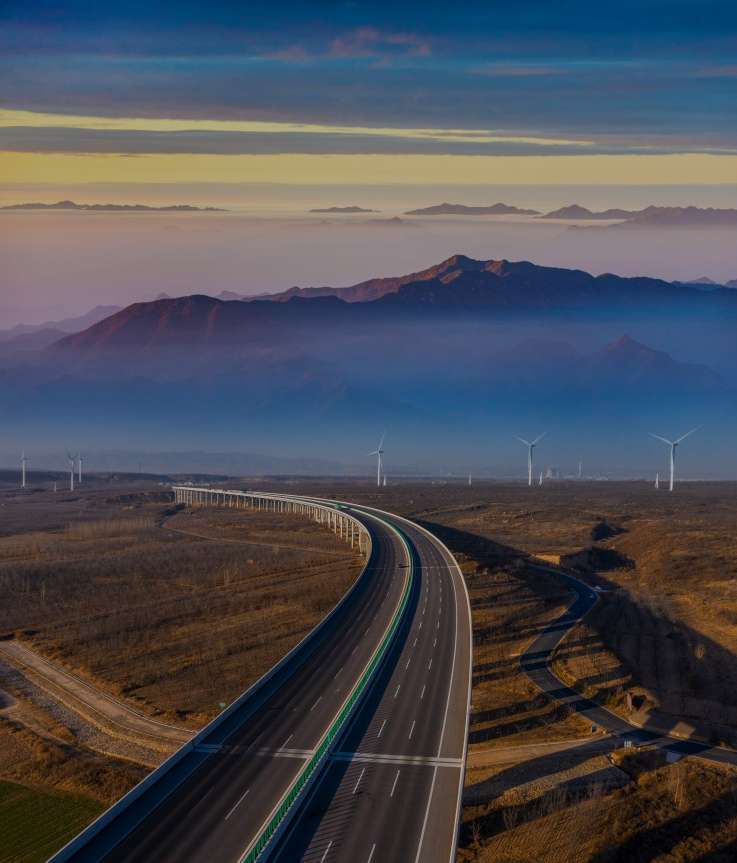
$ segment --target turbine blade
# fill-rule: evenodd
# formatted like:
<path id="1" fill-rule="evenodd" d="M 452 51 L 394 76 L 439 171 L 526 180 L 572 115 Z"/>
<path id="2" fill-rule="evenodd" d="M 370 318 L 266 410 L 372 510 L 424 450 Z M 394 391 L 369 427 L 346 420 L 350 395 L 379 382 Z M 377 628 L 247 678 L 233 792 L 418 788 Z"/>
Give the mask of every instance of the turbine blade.
<path id="1" fill-rule="evenodd" d="M 672 446 L 674 442 L 671 441 L 659 435 L 657 435 L 653 433 L 649 433 L 651 437 L 652 437 L 665 443 L 670 446 Z"/>
<path id="2" fill-rule="evenodd" d="M 381 450 L 386 436 L 386 433 L 384 432 L 381 437 L 377 450 Z"/>
<path id="3" fill-rule="evenodd" d="M 533 445 L 530 442 L 523 438 L 516 435 L 516 439 L 521 442 L 528 447 Z"/>
<path id="4" fill-rule="evenodd" d="M 535 445 L 540 441 L 547 435 L 547 431 L 539 435 L 532 443 Z"/>
<path id="5" fill-rule="evenodd" d="M 676 440 L 674 443 L 679 443 L 700 429 L 703 426 L 699 426 L 690 430 L 690 431 L 678 438 Z"/>

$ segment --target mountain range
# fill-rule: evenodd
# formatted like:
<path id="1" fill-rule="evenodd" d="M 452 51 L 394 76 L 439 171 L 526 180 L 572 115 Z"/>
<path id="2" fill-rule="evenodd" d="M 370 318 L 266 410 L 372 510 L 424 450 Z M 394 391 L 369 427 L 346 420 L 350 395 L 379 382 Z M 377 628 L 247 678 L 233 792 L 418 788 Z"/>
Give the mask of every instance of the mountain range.
<path id="1" fill-rule="evenodd" d="M 209 207 L 201 207 L 183 204 L 160 206 L 152 206 L 140 204 L 80 204 L 70 200 L 64 200 L 53 203 L 31 202 L 2 206 L 0 210 L 58 211 L 63 210 L 99 212 L 165 212 L 169 213 L 184 212 L 227 212 L 221 208 Z"/>
<path id="2" fill-rule="evenodd" d="M 279 451 L 285 455 L 354 453 L 365 448 L 357 440 L 384 428 L 419 456 L 450 433 L 484 447 L 490 429 L 553 424 L 599 440 L 611 440 L 632 417 L 660 428 L 717 415 L 726 429 L 737 424 L 737 292 L 727 288 L 678 285 L 651 278 L 630 278 L 495 259 L 479 260 L 456 254 L 438 264 L 405 275 L 377 278 L 344 287 L 298 288 L 258 300 L 220 299 L 201 294 L 132 304 L 36 350 L 0 352 L 0 410 L 6 419 L 6 435 L 25 427 L 37 434 L 66 439 L 104 435 L 106 448 L 132 448 L 140 440 L 149 448 L 219 448 Z"/>
<path id="3" fill-rule="evenodd" d="M 311 213 L 317 213 L 328 214 L 332 213 L 339 214 L 374 213 L 378 212 L 377 210 L 369 209 L 354 205 L 348 206 L 335 206 L 319 208 L 313 208 L 308 211 Z"/>
<path id="4" fill-rule="evenodd" d="M 288 302 L 294 299 L 335 298 L 348 303 L 373 303 L 380 300 L 395 306 L 475 308 L 515 311 L 538 309 L 558 310 L 598 306 L 611 308 L 626 305 L 643 307 L 668 301 L 681 305 L 690 301 L 699 302 L 694 293 L 687 293 L 665 280 L 643 277 L 627 278 L 609 274 L 593 276 L 584 271 L 540 266 L 526 261 L 511 262 L 504 259 L 480 261 L 463 255 L 455 255 L 438 264 L 416 272 L 395 277 L 374 278 L 346 287 L 294 287 L 279 293 L 259 296 L 256 301 Z M 718 292 L 715 301 L 732 302 L 736 298 L 728 293 Z"/>
<path id="5" fill-rule="evenodd" d="M 471 206 L 460 204 L 441 203 L 441 204 L 407 211 L 405 215 L 425 216 L 444 215 L 539 215 L 539 211 L 532 209 L 524 209 L 502 203 L 498 203 L 488 206 Z"/>
<path id="6" fill-rule="evenodd" d="M 447 216 L 460 215 L 473 216 L 496 215 L 526 215 L 545 220 L 576 221 L 609 221 L 618 223 L 607 227 L 633 226 L 638 227 L 727 227 L 737 226 L 737 209 L 700 208 L 693 206 L 677 207 L 649 206 L 639 210 L 612 208 L 596 211 L 577 204 L 567 205 L 543 214 L 536 210 L 499 203 L 489 206 L 475 206 L 460 204 L 444 203 L 408 211 L 404 215 L 421 216 Z"/>
<path id="7" fill-rule="evenodd" d="M 615 208 L 611 208 L 603 211 L 593 211 L 585 207 L 575 204 L 568 205 L 542 215 L 541 218 L 546 219 L 579 220 L 620 220 L 629 219 L 635 216 L 639 211 L 634 211 Z"/>

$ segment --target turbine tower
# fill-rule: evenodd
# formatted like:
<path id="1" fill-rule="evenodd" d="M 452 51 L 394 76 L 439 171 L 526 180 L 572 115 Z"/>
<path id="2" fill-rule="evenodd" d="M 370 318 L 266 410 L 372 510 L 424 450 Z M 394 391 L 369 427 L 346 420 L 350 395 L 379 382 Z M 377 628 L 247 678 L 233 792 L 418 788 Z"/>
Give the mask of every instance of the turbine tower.
<path id="1" fill-rule="evenodd" d="M 26 488 L 26 475 L 27 459 L 25 455 L 25 451 L 23 449 L 21 457 L 21 488 Z"/>
<path id="2" fill-rule="evenodd" d="M 78 467 L 78 485 L 82 485 L 82 457 L 81 453 L 77 453 Z"/>
<path id="3" fill-rule="evenodd" d="M 67 449 L 67 459 L 69 464 L 70 472 L 70 491 L 74 491 L 74 482 L 75 462 L 76 460 L 74 456 L 70 454 Z"/>
<path id="4" fill-rule="evenodd" d="M 376 450 L 369 453 L 369 456 L 377 455 L 377 487 L 381 487 L 382 483 L 383 467 L 383 453 L 384 455 L 383 445 L 385 437 L 385 434 L 383 434 Z"/>
<path id="5" fill-rule="evenodd" d="M 656 472 L 656 474 L 654 486 L 657 491 L 659 488 L 659 472 Z"/>
<path id="6" fill-rule="evenodd" d="M 685 439 L 702 427 L 699 426 L 692 429 L 690 431 L 673 441 L 652 433 L 650 433 L 650 436 L 668 445 L 670 449 L 669 459 L 670 465 L 670 470 L 669 491 L 674 491 L 675 463 L 675 456 L 678 445 Z"/>
<path id="7" fill-rule="evenodd" d="M 533 481 L 533 452 L 538 443 L 539 443 L 548 432 L 544 432 L 531 442 L 523 438 L 519 437 L 515 438 L 528 447 L 528 486 L 532 487 Z"/>

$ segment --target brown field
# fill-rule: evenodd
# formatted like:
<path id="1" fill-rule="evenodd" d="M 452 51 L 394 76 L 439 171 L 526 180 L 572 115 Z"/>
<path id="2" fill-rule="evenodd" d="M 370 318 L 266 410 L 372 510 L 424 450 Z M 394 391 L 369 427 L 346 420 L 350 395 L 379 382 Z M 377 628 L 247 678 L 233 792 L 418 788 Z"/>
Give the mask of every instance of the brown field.
<path id="1" fill-rule="evenodd" d="M 227 510 L 172 511 L 166 497 L 154 488 L 117 491 L 92 486 L 77 494 L 0 492 L 0 597 L 0 638 L 14 638 L 56 664 L 149 715 L 192 728 L 199 727 L 261 675 L 306 634 L 344 594 L 360 570 L 362 560 L 328 530 L 297 516 Z M 115 739 L 114 729 L 102 728 L 74 710 L 73 700 L 55 701 L 53 688 L 37 686 L 38 680 L 2 657 L 0 664 L 0 778 L 46 793 L 69 795 L 67 808 L 79 817 L 115 800 L 142 778 L 164 753 Z M 38 797 L 11 794 L 14 818 L 23 816 L 23 802 L 35 807 Z M 0 847 L 16 839 L 9 821 L 0 826 Z M 92 803 L 86 809 L 76 803 L 79 794 Z"/>
<path id="2" fill-rule="evenodd" d="M 357 575 L 360 561 L 327 530 L 296 516 L 207 509 L 175 514 L 160 525 L 167 505 L 143 500 L 133 507 L 92 495 L 85 501 L 98 517 L 68 521 L 62 529 L 20 532 L 0 538 L 0 589 L 8 600 L 0 609 L 0 633 L 13 634 L 53 660 L 157 716 L 197 726 L 220 711 L 220 702 L 229 702 L 307 633 L 337 601 Z"/>
<path id="3" fill-rule="evenodd" d="M 322 493 L 362 500 L 418 519 L 436 531 L 456 554 L 464 555 L 474 624 L 474 683 L 471 734 L 460 860 L 482 860 L 497 863 L 600 863 L 638 861 L 666 863 L 719 863 L 737 859 L 737 782 L 734 771 L 692 759 L 664 766 L 655 754 L 637 756 L 649 762 L 647 768 L 615 767 L 586 727 L 541 696 L 516 670 L 515 655 L 533 638 L 541 622 L 555 615 L 565 597 L 551 579 L 533 573 L 525 564 L 525 553 L 575 567 L 581 577 L 606 589 L 596 609 L 560 648 L 557 666 L 568 681 L 642 725 L 717 741 L 735 741 L 737 690 L 737 489 L 734 484 L 684 484 L 672 495 L 641 483 L 583 483 L 550 483 L 541 489 L 501 483 L 467 485 L 396 485 L 382 490 L 323 486 Z M 581 740 L 566 752 L 521 748 L 518 761 L 508 763 L 506 748 L 569 738 Z M 626 692 L 634 695 L 632 711 L 626 703 Z"/>
<path id="4" fill-rule="evenodd" d="M 636 722 L 729 742 L 737 723 L 737 541 L 737 490 L 733 484 L 686 484 L 672 495 L 638 483 L 554 483 L 530 490 L 519 484 L 393 484 L 381 490 L 355 481 L 270 483 L 262 485 L 373 504 L 415 518 L 437 532 L 461 560 L 471 596 L 474 631 L 474 687 L 464 823 L 459 859 L 517 863 L 625 863 L 720 863 L 737 857 L 737 782 L 734 771 L 691 759 L 664 765 L 656 753 L 641 752 L 620 762 L 586 724 L 540 695 L 519 671 L 516 658 L 544 623 L 558 614 L 568 597 L 555 581 L 528 566 L 529 554 L 558 561 L 605 589 L 598 607 L 559 649 L 556 668 L 570 682 Z M 116 500 L 106 491 L 87 504 L 84 497 L 51 507 L 36 499 L 25 520 L 4 499 L 0 562 L 0 589 L 12 588 L 11 609 L 0 608 L 0 632 L 15 632 L 33 647 L 150 712 L 194 725 L 213 713 L 223 691 L 226 699 L 286 650 L 295 625 L 286 625 L 290 614 L 317 621 L 348 585 L 357 567 L 331 535 L 303 521 L 224 510 L 178 514 L 166 524 L 187 534 L 160 529 L 161 501 Z M 214 685 L 207 671 L 216 666 L 241 682 L 231 692 L 225 679 Z M 258 641 L 263 619 L 276 638 Z M 312 596 L 308 585 L 321 584 L 320 598 Z M 94 569 L 99 557 L 107 577 Z"/>

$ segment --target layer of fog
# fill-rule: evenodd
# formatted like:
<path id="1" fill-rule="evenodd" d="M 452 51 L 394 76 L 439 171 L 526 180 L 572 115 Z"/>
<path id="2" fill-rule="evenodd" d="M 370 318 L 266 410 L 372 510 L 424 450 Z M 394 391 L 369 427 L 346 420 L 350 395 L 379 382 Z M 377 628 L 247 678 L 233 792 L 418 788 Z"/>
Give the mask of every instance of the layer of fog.
<path id="1" fill-rule="evenodd" d="M 243 213 L 184 215 L 147 214 L 0 213 L 0 259 L 4 262 L 0 302 L 0 328 L 81 314 L 99 303 L 120 305 L 153 299 L 162 292 L 173 295 L 230 291 L 246 295 L 276 291 L 295 285 L 349 285 L 371 277 L 403 274 L 427 267 L 457 252 L 479 258 L 527 259 L 539 264 L 585 269 L 593 273 L 609 272 L 686 280 L 706 275 L 717 281 L 737 278 L 737 247 L 734 230 L 570 228 L 567 224 L 536 222 L 516 223 L 502 218 L 466 219 L 402 217 L 401 222 L 386 220 L 386 214 L 358 218 L 300 216 L 259 218 Z M 331 196 L 331 202 L 373 205 L 373 200 Z M 466 194 L 465 202 L 479 201 L 479 195 Z M 612 194 L 607 204 L 623 203 Z M 529 204 L 518 195 L 512 203 Z M 586 204 L 583 192 L 575 197 Z"/>

